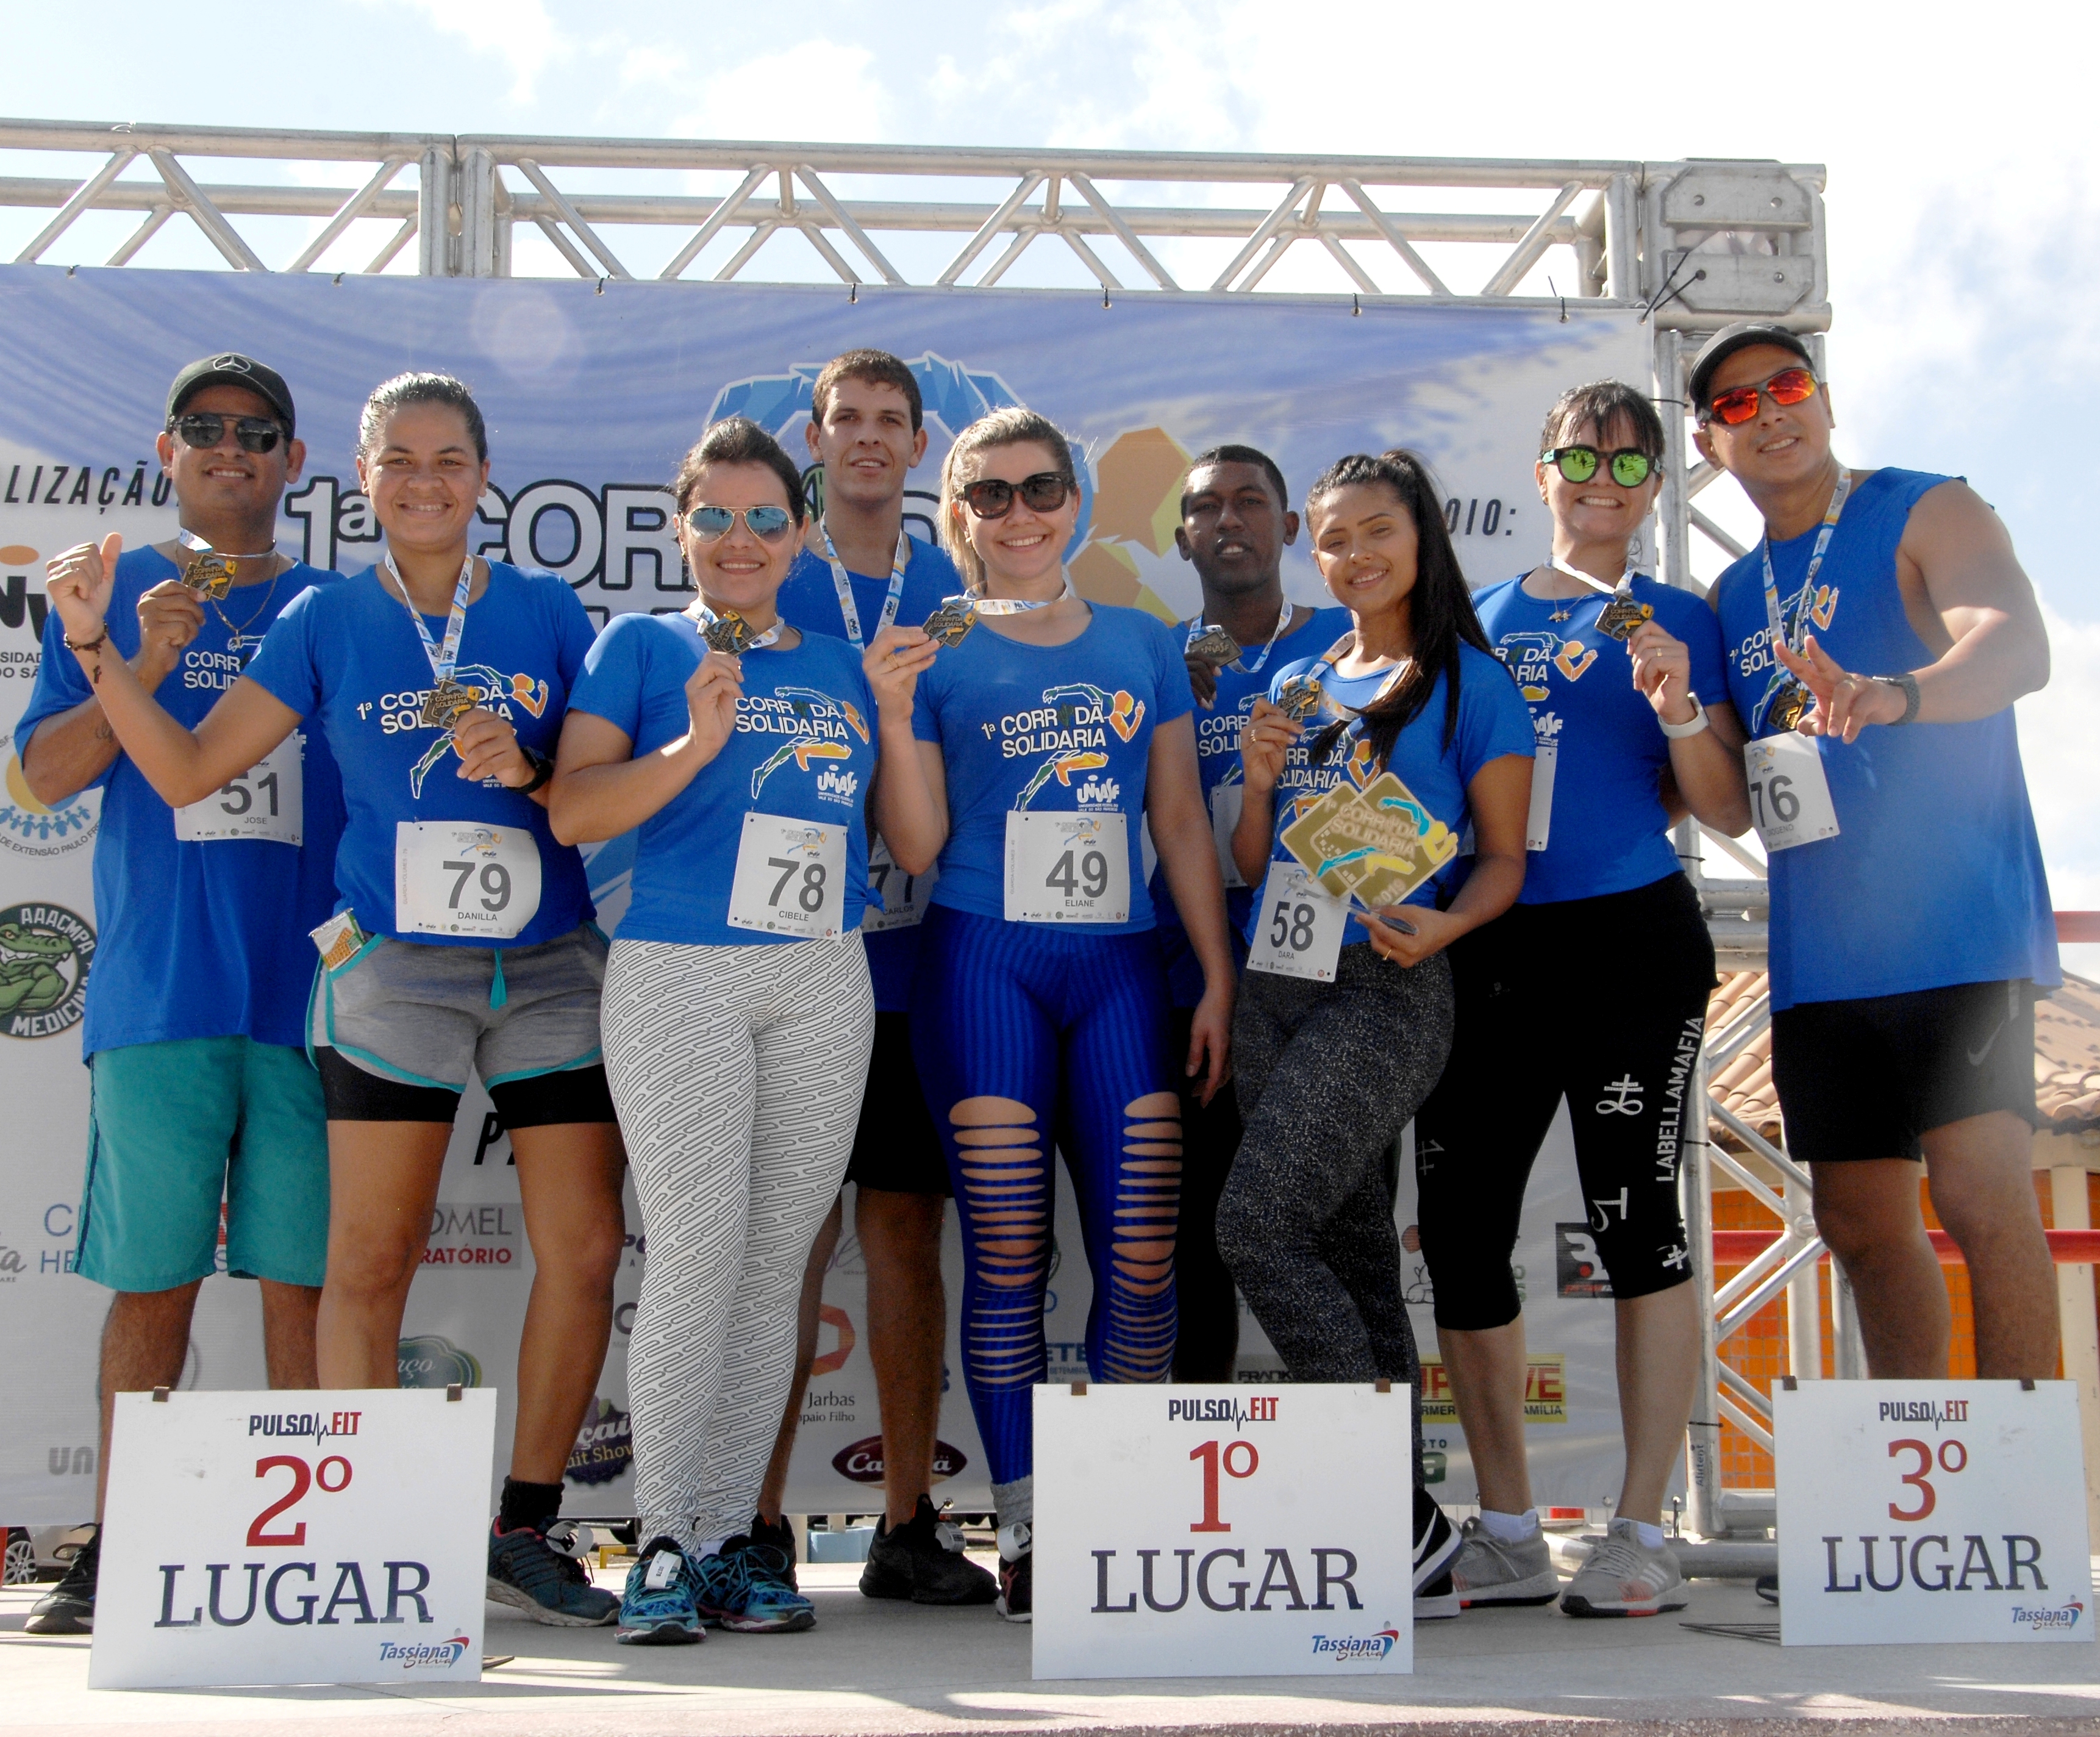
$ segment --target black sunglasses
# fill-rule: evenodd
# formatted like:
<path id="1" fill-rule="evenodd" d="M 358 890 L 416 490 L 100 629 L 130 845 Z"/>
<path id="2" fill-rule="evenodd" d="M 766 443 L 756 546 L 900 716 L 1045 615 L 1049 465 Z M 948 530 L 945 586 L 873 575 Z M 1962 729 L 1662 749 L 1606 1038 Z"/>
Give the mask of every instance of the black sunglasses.
<path id="1" fill-rule="evenodd" d="M 280 424 L 267 418 L 245 416 L 234 420 L 217 413 L 192 413 L 179 417 L 170 422 L 169 431 L 178 435 L 190 448 L 202 449 L 214 449 L 222 443 L 230 419 L 240 449 L 254 455 L 273 451 L 284 432 Z"/>
<path id="2" fill-rule="evenodd" d="M 1017 483 L 995 479 L 982 479 L 964 485 L 960 494 L 975 516 L 982 519 L 999 519 L 1009 514 L 1017 493 L 1030 510 L 1039 513 L 1053 512 L 1064 506 L 1073 486 L 1070 479 L 1055 471 L 1034 474 Z"/>

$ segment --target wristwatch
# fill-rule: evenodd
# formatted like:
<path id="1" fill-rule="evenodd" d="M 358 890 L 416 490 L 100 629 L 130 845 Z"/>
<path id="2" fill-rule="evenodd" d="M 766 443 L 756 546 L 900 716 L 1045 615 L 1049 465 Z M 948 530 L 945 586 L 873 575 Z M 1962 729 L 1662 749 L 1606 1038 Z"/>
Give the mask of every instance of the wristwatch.
<path id="1" fill-rule="evenodd" d="M 1694 717 L 1684 723 L 1674 725 L 1657 716 L 1658 725 L 1665 736 L 1674 740 L 1694 736 L 1710 727 L 1710 719 L 1695 692 L 1688 696 L 1694 709 Z"/>
<path id="2" fill-rule="evenodd" d="M 1917 718 L 1921 705 L 1921 693 L 1917 678 L 1913 674 L 1905 672 L 1893 674 L 1876 676 L 1871 679 L 1900 690 L 1905 696 L 1905 707 L 1902 716 L 1895 722 L 1898 724 L 1908 724 Z"/>
<path id="3" fill-rule="evenodd" d="M 535 776 L 527 785 L 517 788 L 518 793 L 529 795 L 540 789 L 551 780 L 554 771 L 554 761 L 521 744 L 521 750 L 535 768 Z"/>

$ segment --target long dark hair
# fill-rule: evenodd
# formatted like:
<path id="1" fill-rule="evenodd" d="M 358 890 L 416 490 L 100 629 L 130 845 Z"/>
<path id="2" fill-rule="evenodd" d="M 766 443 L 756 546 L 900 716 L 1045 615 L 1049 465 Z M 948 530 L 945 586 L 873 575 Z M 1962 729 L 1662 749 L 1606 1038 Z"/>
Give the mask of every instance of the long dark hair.
<path id="1" fill-rule="evenodd" d="M 1443 515 L 1440 491 L 1424 461 L 1411 452 L 1396 449 L 1376 456 L 1353 453 L 1335 462 L 1313 484 L 1306 499 L 1308 519 L 1321 499 L 1350 485 L 1379 485 L 1391 492 L 1413 519 L 1417 537 L 1417 574 L 1410 599 L 1414 652 L 1406 671 L 1359 717 L 1375 763 L 1384 767 L 1401 732 L 1425 708 L 1440 674 L 1446 682 L 1443 740 L 1447 749 L 1457 728 L 1460 702 L 1460 643 L 1492 656 L 1493 651 L 1481 626 Z M 1312 745 L 1312 763 L 1322 762 L 1348 727 L 1343 721 L 1325 727 Z"/>

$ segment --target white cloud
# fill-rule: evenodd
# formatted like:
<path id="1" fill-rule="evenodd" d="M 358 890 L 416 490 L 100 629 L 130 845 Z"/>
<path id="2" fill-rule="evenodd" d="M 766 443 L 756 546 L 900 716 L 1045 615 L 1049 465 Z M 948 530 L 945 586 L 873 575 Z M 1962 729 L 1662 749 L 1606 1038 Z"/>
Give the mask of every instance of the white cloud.
<path id="1" fill-rule="evenodd" d="M 875 55 L 867 47 L 842 45 L 819 38 L 712 72 L 704 80 L 685 79 L 681 97 L 698 103 L 669 122 L 668 131 L 677 136 L 730 139 L 779 139 L 852 143 L 886 137 L 892 106 L 889 93 L 875 69 Z"/>
<path id="2" fill-rule="evenodd" d="M 513 76 L 510 99 L 518 104 L 533 101 L 541 75 L 568 55 L 575 46 L 571 39 L 557 27 L 541 0 L 383 0 L 386 3 L 417 11 L 437 32 L 462 39 L 478 52 L 494 55 L 506 63 Z M 363 0 L 367 6 L 382 3 L 382 0 Z"/>
<path id="3" fill-rule="evenodd" d="M 2050 639 L 2053 674 L 2047 687 L 2020 701 L 2017 706 L 2022 754 L 2055 906 L 2060 909 L 2100 910 L 2100 802 L 2095 801 L 2100 755 L 2096 750 L 2095 695 L 2100 693 L 2100 624 L 2068 621 L 2044 603 L 2044 614 Z"/>

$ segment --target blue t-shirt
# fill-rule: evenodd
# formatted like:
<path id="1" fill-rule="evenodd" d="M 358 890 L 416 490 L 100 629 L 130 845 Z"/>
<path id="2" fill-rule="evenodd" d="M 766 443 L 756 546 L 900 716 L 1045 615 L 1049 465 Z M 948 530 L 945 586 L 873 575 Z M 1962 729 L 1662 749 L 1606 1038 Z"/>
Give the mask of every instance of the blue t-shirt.
<path id="1" fill-rule="evenodd" d="M 1670 746 L 1650 703 L 1634 685 L 1627 644 L 1597 630 L 1597 621 L 1609 599 L 1599 592 L 1548 602 L 1524 592 L 1521 577 L 1483 590 L 1474 599 L 1483 626 L 1529 704 L 1538 745 L 1557 745 L 1547 849 L 1529 853 L 1521 903 L 1536 904 L 1609 895 L 1644 886 L 1680 871 L 1659 788 Z M 1659 625 L 1688 646 L 1692 687 L 1705 704 L 1718 703 L 1727 696 L 1718 629 L 1710 608 L 1692 594 L 1637 574 L 1630 587 L 1635 601 L 1652 607 Z"/>
<path id="2" fill-rule="evenodd" d="M 532 947 L 567 933 L 593 915 L 580 852 L 554 840 L 540 804 L 494 781 L 463 780 L 446 733 L 422 722 L 421 707 L 434 683 L 429 659 L 402 601 L 369 570 L 307 593 L 285 611 L 245 674 L 303 718 L 318 717 L 341 768 L 348 818 L 336 862 L 336 910 L 351 908 L 366 932 L 423 944 L 485 946 L 480 937 L 399 930 L 395 904 L 397 826 L 403 822 L 474 822 L 529 831 L 539 850 L 543 890 L 535 916 L 505 947 Z M 454 676 L 483 707 L 514 724 L 520 743 L 549 758 L 554 754 L 571 687 L 581 669 L 594 630 L 573 592 L 560 578 L 491 561 L 485 589 L 468 608 Z M 425 617 L 435 643 L 443 644 L 447 617 Z"/>
<path id="3" fill-rule="evenodd" d="M 1256 697 L 1266 695 L 1277 660 L 1326 650 L 1353 626 L 1353 618 L 1346 608 L 1321 608 L 1277 641 L 1259 670 L 1252 673 L 1229 665 L 1218 670 L 1215 701 L 1209 710 L 1198 705 L 1194 713 L 1198 766 L 1207 811 L 1216 828 L 1220 790 L 1238 790 L 1244 782 L 1239 750 L 1240 730 Z M 1172 903 L 1164 870 L 1156 870 L 1149 884 L 1175 1006 L 1191 1008 L 1200 1001 L 1205 986 L 1203 971 Z M 1228 887 L 1225 893 L 1229 935 L 1244 965 L 1243 937 L 1259 888 Z M 1262 657 L 1260 646 L 1249 647 L 1238 663 L 1246 664 Z M 1185 646 L 1186 625 L 1180 631 Z"/>
<path id="4" fill-rule="evenodd" d="M 1456 727 L 1447 744 L 1445 736 L 1448 678 L 1440 674 L 1426 703 L 1400 732 L 1385 768 L 1374 766 L 1360 722 L 1352 722 L 1321 762 L 1312 763 L 1312 745 L 1327 724 L 1372 705 L 1392 678 L 1390 670 L 1352 678 L 1339 678 L 1321 658 L 1304 658 L 1283 666 L 1273 678 L 1268 696 L 1273 702 L 1285 681 L 1308 674 L 1320 681 L 1324 698 L 1319 713 L 1305 720 L 1305 732 L 1290 749 L 1276 789 L 1271 862 L 1294 861 L 1282 842 L 1282 833 L 1321 797 L 1348 779 L 1361 789 L 1389 770 L 1433 817 L 1462 840 L 1472 822 L 1467 786 L 1483 765 L 1507 755 L 1533 758 L 1534 736 L 1525 705 L 1506 670 L 1495 658 L 1462 642 L 1458 648 L 1459 701 Z M 1446 902 L 1440 895 L 1463 883 L 1466 857 L 1456 856 L 1407 896 L 1409 904 L 1436 905 Z M 1353 917 L 1344 928 L 1344 944 L 1368 944 L 1368 935 Z"/>
<path id="5" fill-rule="evenodd" d="M 829 563 L 805 549 L 798 556 L 775 600 L 779 613 L 801 631 L 845 639 L 845 625 Z M 920 943 L 920 926 L 911 925 L 867 935 L 865 944 L 877 1010 L 898 1012 L 908 1009 Z M 913 537 L 896 621 L 900 625 L 920 626 L 946 596 L 960 592 L 964 586 L 944 550 Z M 889 589 L 890 572 L 871 576 L 848 572 L 864 643 L 876 634 Z"/>
<path id="6" fill-rule="evenodd" d="M 304 1012 L 316 957 L 308 935 L 332 910 L 333 857 L 343 824 L 343 800 L 335 765 L 319 731 L 294 732 L 303 789 L 301 844 L 251 839 L 179 842 L 174 813 L 123 752 L 95 782 L 104 792 L 93 867 L 95 914 L 100 933 L 88 980 L 83 1021 L 83 1054 L 140 1044 L 231 1035 L 285 1046 L 302 1045 Z M 203 625 L 154 697 L 179 722 L 193 729 L 254 655 L 259 635 L 308 586 L 338 588 L 340 577 L 299 564 L 280 576 L 274 588 L 242 586 L 205 611 Z M 55 610 L 46 619 L 40 672 L 15 735 L 20 753 L 40 723 L 92 696 Z M 149 547 L 121 555 L 107 612 L 111 650 L 129 659 L 139 650 L 137 601 L 148 589 L 178 576 L 175 566 Z M 247 802 L 273 799 L 252 780 L 243 781 Z M 243 650 L 232 652 L 231 623 L 242 629 Z"/>
<path id="7" fill-rule="evenodd" d="M 1128 922 L 1086 925 L 1088 933 L 1114 935 L 1151 930 L 1155 917 L 1141 877 L 1140 828 L 1151 737 L 1158 725 L 1189 714 L 1194 701 L 1178 634 L 1155 617 L 1136 608 L 1096 604 L 1083 633 L 1061 645 L 1039 645 L 1012 640 L 981 622 L 960 645 L 942 650 L 916 685 L 914 735 L 943 749 L 950 826 L 932 902 L 991 918 L 1004 918 L 1006 816 L 1009 811 L 1118 813 L 1125 818 L 1132 892 Z"/>
<path id="8" fill-rule="evenodd" d="M 1975 982 L 2027 979 L 2048 988 L 2061 983 L 2052 907 L 2020 758 L 2013 707 L 1973 722 L 1866 727 L 1853 744 L 1815 737 L 1841 833 L 1771 855 L 1771 996 L 1775 1010 L 1800 1003 L 1863 998 Z M 1915 670 L 1937 661 L 1908 624 L 1897 580 L 1896 553 L 1916 502 L 1948 477 L 1885 468 L 1856 483 L 1828 547 L 1807 612 L 1818 643 L 1846 670 L 1870 675 Z M 1775 735 L 1767 700 L 1780 669 L 1771 650 L 1760 555 L 1756 549 L 1725 570 L 1712 594 L 1722 632 L 1730 697 L 1754 737 Z M 1820 524 L 1771 549 L 1782 623 L 1793 625 Z"/>
<path id="9" fill-rule="evenodd" d="M 730 925 L 728 917 L 746 812 L 849 824 L 841 929 L 858 928 L 867 884 L 866 804 L 877 759 L 871 731 L 875 704 L 857 655 L 844 639 L 806 633 L 792 649 L 770 648 L 743 653 L 743 684 L 734 730 L 721 752 L 679 793 L 639 827 L 629 905 L 618 930 L 621 939 L 686 944 L 738 946 L 794 941 L 800 937 Z M 637 758 L 685 736 L 690 724 L 685 687 L 705 651 L 698 625 L 690 617 L 626 614 L 614 619 L 592 646 L 570 706 L 606 719 L 629 736 Z"/>

